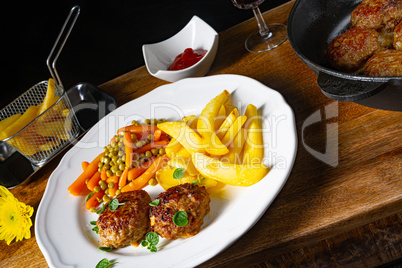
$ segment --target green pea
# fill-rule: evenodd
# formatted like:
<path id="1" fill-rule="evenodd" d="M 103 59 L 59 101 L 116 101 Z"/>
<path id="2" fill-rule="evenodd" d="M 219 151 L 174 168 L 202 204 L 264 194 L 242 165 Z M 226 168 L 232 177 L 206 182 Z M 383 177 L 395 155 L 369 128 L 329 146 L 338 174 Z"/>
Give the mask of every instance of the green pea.
<path id="1" fill-rule="evenodd" d="M 157 155 L 158 153 L 158 149 L 155 148 L 151 150 L 151 151 L 153 155 Z"/>
<path id="2" fill-rule="evenodd" d="M 102 199 L 103 199 L 103 202 L 109 202 L 110 201 L 110 197 L 108 195 L 104 195 Z"/>
<path id="3" fill-rule="evenodd" d="M 150 157 L 153 155 L 151 151 L 146 151 L 145 156 L 149 158 Z"/>
<path id="4" fill-rule="evenodd" d="M 114 184 L 115 183 L 111 182 L 109 184 L 108 182 L 108 187 L 109 189 L 114 188 Z"/>
<path id="5" fill-rule="evenodd" d="M 97 193 L 98 192 L 101 190 L 100 186 L 95 186 L 93 191 Z"/>
<path id="6" fill-rule="evenodd" d="M 161 155 L 165 154 L 165 149 L 164 148 L 160 148 L 159 151 L 160 156 Z"/>
<path id="7" fill-rule="evenodd" d="M 117 170 L 115 174 L 116 176 L 120 177 L 122 175 L 122 171 L 121 170 Z"/>
<path id="8" fill-rule="evenodd" d="M 151 122 L 151 120 L 150 119 L 146 119 L 145 118 L 144 123 L 149 125 Z"/>
<path id="9" fill-rule="evenodd" d="M 106 173 L 107 177 L 109 177 L 113 175 L 111 170 L 107 170 Z"/>

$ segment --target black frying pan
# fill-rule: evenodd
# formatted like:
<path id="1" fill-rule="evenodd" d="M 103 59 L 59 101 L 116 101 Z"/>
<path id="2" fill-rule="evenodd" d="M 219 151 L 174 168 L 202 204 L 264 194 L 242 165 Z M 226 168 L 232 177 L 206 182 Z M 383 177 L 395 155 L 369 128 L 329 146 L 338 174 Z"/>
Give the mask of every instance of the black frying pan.
<path id="1" fill-rule="evenodd" d="M 288 35 L 290 43 L 296 53 L 306 65 L 310 67 L 318 76 L 317 82 L 324 95 L 332 99 L 342 101 L 351 101 L 375 108 L 390 110 L 402 111 L 402 77 L 371 77 L 359 75 L 352 75 L 335 70 L 330 65 L 325 55 L 326 47 L 330 41 L 350 27 L 350 15 L 353 10 L 362 0 L 297 0 L 291 11 L 288 22 Z"/>

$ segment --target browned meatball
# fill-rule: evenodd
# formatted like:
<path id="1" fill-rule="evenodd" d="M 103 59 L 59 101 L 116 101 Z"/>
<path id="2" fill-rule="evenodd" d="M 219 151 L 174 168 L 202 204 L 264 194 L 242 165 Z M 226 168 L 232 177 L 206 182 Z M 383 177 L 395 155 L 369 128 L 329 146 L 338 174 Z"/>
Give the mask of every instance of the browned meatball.
<path id="1" fill-rule="evenodd" d="M 378 50 L 381 48 L 378 39 L 378 34 L 375 30 L 356 27 L 349 30 L 333 39 L 329 44 L 326 51 L 328 59 L 332 66 L 338 70 L 353 73 L 360 73 L 364 66 L 365 61 Z"/>
<path id="2" fill-rule="evenodd" d="M 385 31 L 392 32 L 395 27 L 402 19 L 402 0 L 363 0 L 353 11 L 351 15 L 351 23 L 352 27 L 358 27 L 375 29 L 381 31 Z"/>
<path id="3" fill-rule="evenodd" d="M 196 235 L 199 231 L 203 223 L 203 219 L 210 209 L 209 202 L 210 204 L 210 198 L 204 186 L 202 187 L 188 183 L 172 187 L 158 195 L 160 201 L 159 205 L 150 208 L 150 215 L 151 225 L 156 233 L 169 240 L 174 240 L 180 238 L 184 238 Z M 188 218 L 188 224 L 182 227 L 177 226 L 173 221 L 173 216 L 179 211 L 186 211 Z"/>
<path id="4" fill-rule="evenodd" d="M 402 50 L 402 22 L 395 27 L 394 32 L 394 40 L 393 44 L 394 48 L 398 50 Z"/>
<path id="5" fill-rule="evenodd" d="M 120 205 L 116 210 L 112 211 L 107 207 L 104 212 L 101 213 L 97 221 L 97 225 L 102 243 L 104 245 L 108 247 L 120 248 L 129 245 L 137 246 L 141 241 L 149 229 L 149 204 L 152 200 L 147 192 L 143 190 L 139 190 L 135 191 L 122 193 L 116 197 L 120 203 L 124 203 L 124 205 Z"/>
<path id="6" fill-rule="evenodd" d="M 365 68 L 365 75 L 372 76 L 402 76 L 402 51 L 398 50 L 388 49 L 379 52 L 373 55 L 367 62 Z"/>

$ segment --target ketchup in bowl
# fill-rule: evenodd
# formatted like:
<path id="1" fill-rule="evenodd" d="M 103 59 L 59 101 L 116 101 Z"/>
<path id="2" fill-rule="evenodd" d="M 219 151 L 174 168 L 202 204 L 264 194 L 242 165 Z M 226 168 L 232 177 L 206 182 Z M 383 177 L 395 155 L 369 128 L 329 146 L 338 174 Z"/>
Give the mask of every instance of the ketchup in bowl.
<path id="1" fill-rule="evenodd" d="M 201 49 L 193 50 L 192 48 L 188 48 L 184 50 L 184 52 L 178 55 L 168 69 L 169 70 L 181 70 L 189 67 L 195 64 L 202 59 L 202 57 L 206 54 L 207 50 L 203 50 Z"/>

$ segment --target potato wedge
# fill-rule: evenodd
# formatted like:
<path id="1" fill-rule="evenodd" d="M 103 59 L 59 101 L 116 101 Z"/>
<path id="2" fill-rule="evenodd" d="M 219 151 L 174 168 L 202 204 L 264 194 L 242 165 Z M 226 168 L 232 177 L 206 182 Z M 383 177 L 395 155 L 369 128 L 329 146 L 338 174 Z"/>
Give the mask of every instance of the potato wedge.
<path id="1" fill-rule="evenodd" d="M 12 124 L 16 121 L 21 117 L 21 114 L 17 113 L 19 114 L 15 114 L 4 119 L 0 121 L 0 132 L 1 132 Z"/>
<path id="2" fill-rule="evenodd" d="M 230 94 L 226 89 L 220 94 L 214 98 L 205 106 L 200 115 L 197 122 L 197 130 L 201 135 L 206 145 L 205 149 L 209 154 L 218 155 L 222 155 L 228 153 L 228 149 L 220 140 L 215 133 L 215 119 L 218 114 L 221 107 L 226 101 Z"/>
<path id="3" fill-rule="evenodd" d="M 226 110 L 224 105 L 222 105 L 218 113 L 218 114 L 215 119 L 215 124 L 214 128 L 215 130 L 219 129 L 221 125 L 224 121 L 226 118 Z"/>
<path id="4" fill-rule="evenodd" d="M 204 145 L 201 136 L 196 133 L 196 132 L 183 122 L 179 121 L 170 121 L 168 122 L 160 123 L 156 126 L 160 129 L 178 141 L 179 141 L 184 148 L 191 153 L 196 152 L 205 152 Z"/>
<path id="5" fill-rule="evenodd" d="M 191 128 L 196 131 L 197 127 L 197 125 L 198 117 L 194 115 L 190 115 L 182 118 L 183 122 L 184 122 Z"/>
<path id="6" fill-rule="evenodd" d="M 50 78 L 48 81 L 48 83 L 46 95 L 43 101 L 40 105 L 39 110 L 39 114 L 41 114 L 47 110 L 50 107 L 57 101 L 57 99 L 55 95 L 55 83 L 54 79 Z"/>
<path id="7" fill-rule="evenodd" d="M 224 136 L 221 140 L 224 145 L 229 146 L 235 138 L 238 133 L 242 128 L 247 119 L 247 116 L 243 115 L 236 118 L 236 119 L 234 122 L 227 131 Z"/>
<path id="8" fill-rule="evenodd" d="M 186 171 L 183 176 L 183 177 L 178 180 L 173 178 L 173 174 L 176 168 L 176 167 L 167 166 L 157 171 L 155 177 L 161 187 L 165 190 L 177 185 L 187 183 L 193 183 L 199 178 L 199 182 L 196 183 L 201 186 L 205 186 L 206 188 L 210 188 L 216 186 L 217 184 L 216 180 L 205 178 L 206 179 L 197 177 L 199 176 L 193 176 L 189 175 Z"/>
<path id="9" fill-rule="evenodd" d="M 168 161 L 168 165 L 174 167 L 179 168 L 183 168 L 189 175 L 193 176 L 197 176 L 199 173 L 192 162 L 191 155 L 189 157 L 177 156 L 173 158 L 172 158 Z"/>
<path id="10" fill-rule="evenodd" d="M 60 134 L 64 134 L 64 132 L 70 132 L 72 128 L 72 122 L 69 118 L 64 120 L 59 120 L 48 122 L 43 123 L 38 127 L 36 131 L 39 135 L 51 137 L 58 137 L 62 138 Z"/>
<path id="11" fill-rule="evenodd" d="M 219 128 L 216 133 L 219 139 L 222 139 L 228 130 L 235 120 L 239 115 L 237 108 L 234 108 L 225 119 L 224 121 Z"/>
<path id="12" fill-rule="evenodd" d="M 179 141 L 178 142 L 175 138 L 171 138 L 171 140 L 167 146 L 166 145 L 165 151 L 168 157 L 170 158 L 174 158 L 176 154 L 182 147 L 182 146 Z"/>
<path id="13" fill-rule="evenodd" d="M 266 176 L 270 169 L 270 168 L 262 164 L 245 165 L 227 164 L 201 153 L 196 152 L 192 154 L 192 158 L 194 165 L 199 172 L 204 176 L 208 178 L 211 178 L 219 182 L 235 186 L 250 186 L 258 182 Z"/>
<path id="14" fill-rule="evenodd" d="M 237 164 L 242 164 L 242 154 L 241 154 L 245 141 L 246 137 L 246 133 L 245 129 L 241 129 L 238 133 L 233 141 L 229 147 L 229 153 L 221 157 L 225 158 L 220 160 L 224 162 L 227 161 L 228 163 Z"/>
<path id="15" fill-rule="evenodd" d="M 262 130 L 262 124 L 260 116 L 258 114 L 257 109 L 253 104 L 249 104 L 246 109 L 245 114 L 249 120 L 245 125 L 247 132 L 247 136 L 243 151 L 243 164 L 252 163 L 261 163 L 264 156 L 264 150 Z"/>
<path id="16" fill-rule="evenodd" d="M 30 106 L 24 113 L 24 114 L 17 119 L 14 123 L 10 125 L 0 133 L 0 140 L 3 140 L 7 138 L 12 136 L 21 130 L 37 117 L 39 109 L 39 107 L 37 106 Z"/>

